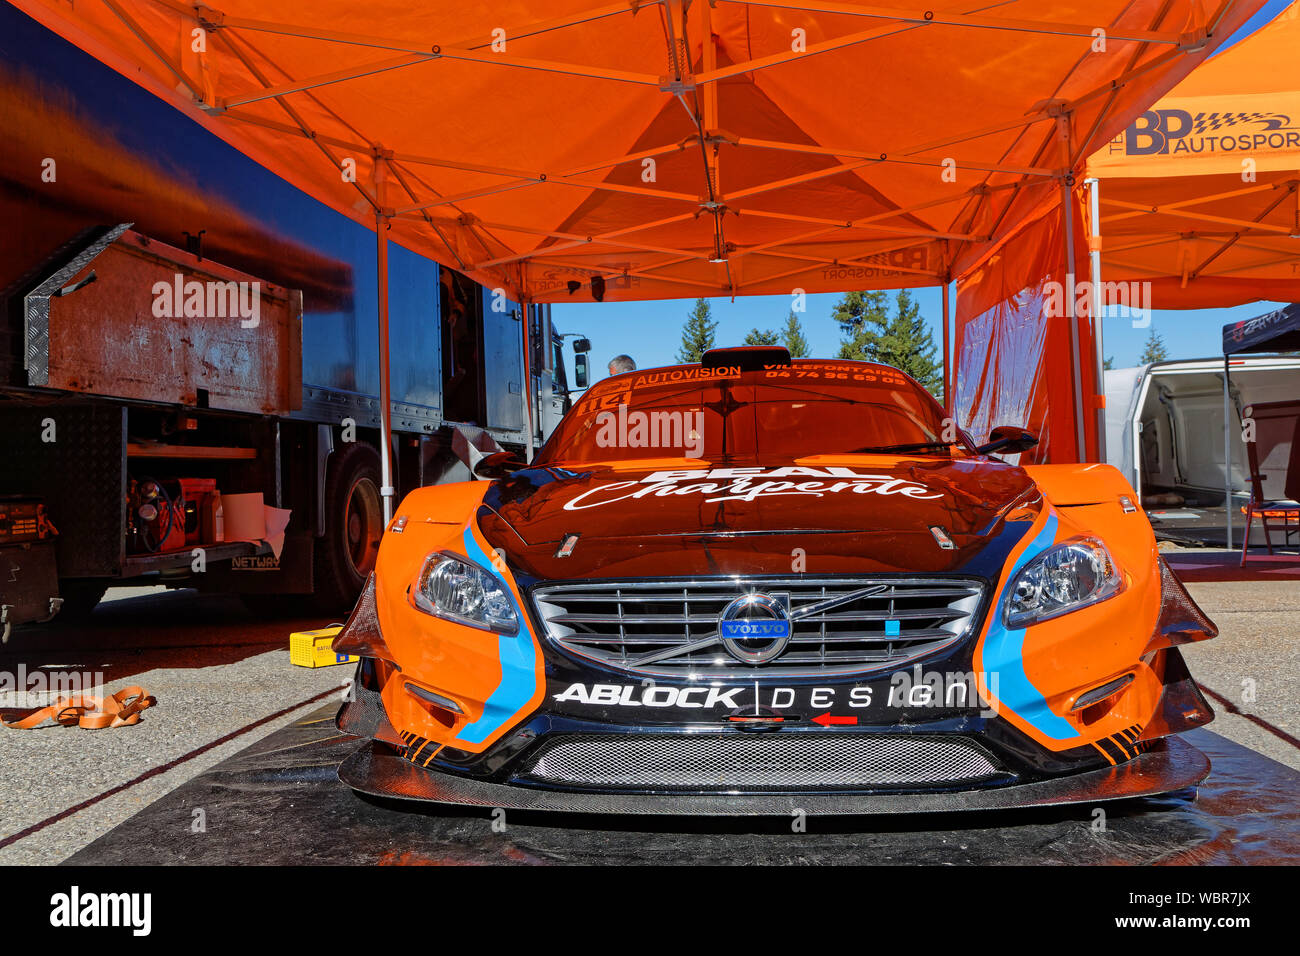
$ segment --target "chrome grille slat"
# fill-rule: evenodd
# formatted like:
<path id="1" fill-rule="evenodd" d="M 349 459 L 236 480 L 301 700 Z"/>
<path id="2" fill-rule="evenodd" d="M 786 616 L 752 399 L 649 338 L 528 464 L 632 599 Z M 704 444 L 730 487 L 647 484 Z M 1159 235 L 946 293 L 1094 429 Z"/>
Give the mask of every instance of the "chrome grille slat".
<path id="1" fill-rule="evenodd" d="M 701 791 L 903 787 L 982 780 L 1003 772 L 983 748 L 961 736 L 855 735 L 835 734 L 724 735 L 630 735 L 617 738 L 562 736 L 533 760 L 525 777 L 572 785 L 636 790 L 688 789 Z"/>
<path id="2" fill-rule="evenodd" d="M 614 603 L 617 599 L 609 595 L 609 586 L 602 585 L 574 584 L 565 586 L 566 590 L 573 589 L 566 599 L 570 601 L 600 601 Z M 959 596 L 978 594 L 984 589 L 978 585 L 927 588 L 917 587 L 907 587 L 903 593 L 908 597 Z M 719 591 L 714 593 L 690 593 L 690 601 L 699 601 L 708 600 L 720 602 L 724 604 L 736 596 L 734 592 Z M 683 598 L 676 593 L 672 594 L 651 595 L 638 594 L 636 601 L 643 603 L 666 602 L 680 602 Z M 837 590 L 850 591 L 854 587 L 845 587 Z M 881 597 L 887 597 L 890 591 L 881 592 Z M 684 592 L 688 589 L 675 589 L 680 592 Z"/>
<path id="3" fill-rule="evenodd" d="M 887 646 L 873 652 L 836 650 L 833 646 L 823 652 L 815 651 L 791 650 L 782 655 L 781 661 L 792 663 L 814 663 L 825 662 L 892 661 L 893 657 Z M 928 652 L 944 645 L 947 642 L 942 641 L 927 645 L 921 645 L 915 650 Z"/>
<path id="4" fill-rule="evenodd" d="M 866 642 L 888 642 L 893 640 L 882 631 L 843 634 L 815 635 L 801 636 L 797 634 L 791 640 L 792 644 L 808 644 Z M 950 632 L 940 629 L 921 629 L 907 632 L 909 639 L 922 638 L 941 638 L 945 639 L 951 636 Z"/>
<path id="5" fill-rule="evenodd" d="M 806 622 L 821 622 L 834 623 L 838 621 L 853 621 L 858 620 L 881 621 L 889 619 L 904 620 L 922 620 L 938 618 L 954 619 L 966 616 L 962 610 L 933 609 L 922 610 L 899 610 L 891 612 L 880 612 L 864 611 L 860 613 L 828 612 L 818 615 L 813 615 L 800 619 Z"/>
<path id="6" fill-rule="evenodd" d="M 601 602 L 614 603 L 614 599 L 607 592 L 591 593 L 584 593 L 576 590 L 566 599 L 572 602 Z M 683 601 L 682 588 L 679 593 L 666 595 L 652 595 L 638 596 L 637 600 L 641 603 L 679 603 Z M 712 601 L 725 605 L 736 595 L 719 592 L 711 594 L 690 594 L 691 602 Z"/>
<path id="7" fill-rule="evenodd" d="M 654 645 L 658 646 L 679 645 L 689 642 L 679 634 L 672 635 L 639 635 L 635 637 L 620 638 L 624 644 L 630 646 L 643 646 Z M 610 639 L 608 636 L 580 634 L 565 637 L 565 642 L 586 644 L 595 643 L 609 643 Z"/>
<path id="8" fill-rule="evenodd" d="M 693 615 L 688 619 L 671 615 L 643 615 L 629 616 L 621 614 L 592 614 L 581 613 L 558 615 L 550 619 L 557 623 L 618 623 L 649 624 L 667 622 L 685 621 L 692 624 L 712 624 L 716 622 L 716 615 Z"/>
<path id="9" fill-rule="evenodd" d="M 985 584 L 972 578 L 789 577 L 630 580 L 537 586 L 531 596 L 550 640 L 575 656 L 631 672 L 657 676 L 750 678 L 854 674 L 895 668 L 961 640 L 971 631 L 985 596 Z M 759 666 L 733 659 L 721 644 L 638 666 L 631 661 L 705 639 L 716 632 L 719 616 L 730 601 L 753 591 L 789 596 L 792 640 L 783 655 Z M 799 611 L 829 599 L 843 598 L 876 586 L 884 589 L 800 618 Z M 897 622 L 898 635 L 886 633 L 884 621 Z"/>

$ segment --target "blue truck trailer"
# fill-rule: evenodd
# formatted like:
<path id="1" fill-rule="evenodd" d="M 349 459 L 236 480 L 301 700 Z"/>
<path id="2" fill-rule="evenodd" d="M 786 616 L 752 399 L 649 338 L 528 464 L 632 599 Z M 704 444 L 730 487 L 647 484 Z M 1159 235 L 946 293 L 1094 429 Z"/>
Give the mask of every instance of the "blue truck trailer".
<path id="1" fill-rule="evenodd" d="M 372 567 L 383 522 L 376 233 L 289 185 L 188 118 L 11 7 L 0 4 L 0 303 L 0 427 L 8 450 L 0 459 L 0 607 L 5 633 L 15 624 L 86 613 L 112 584 L 142 581 L 241 593 L 254 605 L 285 607 L 288 595 L 332 613 L 350 606 Z M 397 497 L 416 486 L 469 478 L 479 457 L 501 448 L 527 458 L 568 406 L 561 336 L 551 328 L 550 306 L 521 303 L 394 243 L 387 243 L 392 488 Z M 267 537 L 223 534 L 226 511 L 258 494 L 270 520 Z M 288 511 L 282 538 L 273 531 Z"/>

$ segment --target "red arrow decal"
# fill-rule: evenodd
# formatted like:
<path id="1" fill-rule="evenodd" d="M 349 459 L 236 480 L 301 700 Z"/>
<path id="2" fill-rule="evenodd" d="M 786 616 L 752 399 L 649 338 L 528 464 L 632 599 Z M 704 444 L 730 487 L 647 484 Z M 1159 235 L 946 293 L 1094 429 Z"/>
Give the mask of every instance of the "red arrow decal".
<path id="1" fill-rule="evenodd" d="M 825 713 L 812 718 L 813 722 L 822 726 L 839 725 L 856 725 L 858 722 L 858 718 L 854 716 L 834 716 L 829 713 Z"/>

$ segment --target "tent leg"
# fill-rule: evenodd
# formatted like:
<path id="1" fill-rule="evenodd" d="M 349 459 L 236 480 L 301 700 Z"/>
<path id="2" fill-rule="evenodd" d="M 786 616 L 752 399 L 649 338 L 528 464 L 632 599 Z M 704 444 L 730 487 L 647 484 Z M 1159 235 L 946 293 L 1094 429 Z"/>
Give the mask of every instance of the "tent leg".
<path id="1" fill-rule="evenodd" d="M 378 326 L 380 397 L 380 428 L 381 492 L 385 526 L 392 520 L 395 491 L 393 482 L 389 320 L 388 283 L 389 274 L 388 263 L 387 216 L 376 214 L 377 256 Z"/>
<path id="2" fill-rule="evenodd" d="M 1231 448 L 1230 425 L 1230 392 L 1229 361 L 1225 355 L 1224 372 L 1223 409 L 1224 415 L 1224 439 L 1225 505 L 1227 548 L 1230 552 L 1233 548 L 1233 523 L 1231 489 L 1231 463 L 1230 456 Z M 1246 528 L 1247 538 L 1249 533 L 1249 521 Z"/>
<path id="3" fill-rule="evenodd" d="M 1067 301 L 1066 313 L 1070 324 L 1077 462 L 1087 462 L 1086 428 L 1084 417 L 1081 347 L 1079 339 L 1075 292 L 1076 270 L 1073 228 L 1073 195 L 1069 182 L 1061 180 L 1061 208 L 1064 218 L 1065 254 L 1067 279 L 1065 292 Z"/>
<path id="4" fill-rule="evenodd" d="M 942 288 L 943 340 L 943 380 L 944 408 L 947 415 L 951 417 L 953 413 L 953 404 L 952 385 L 953 381 L 950 339 L 950 283 L 945 281 Z"/>
<path id="5" fill-rule="evenodd" d="M 533 386 L 533 376 L 530 334 L 530 308 L 537 310 L 541 322 L 540 306 L 530 306 L 521 294 L 520 308 L 522 331 L 522 367 L 523 381 L 522 394 L 524 417 L 524 426 L 526 430 L 525 453 L 525 461 L 531 463 L 535 449 L 536 437 L 536 427 L 534 423 L 534 406 L 536 391 Z M 545 342 L 547 338 L 543 335 L 540 341 Z"/>
<path id="6" fill-rule="evenodd" d="M 1085 181 L 1089 191 L 1090 229 L 1089 253 L 1092 290 L 1090 313 L 1094 343 L 1095 390 L 1101 397 L 1105 395 L 1104 379 L 1105 365 L 1103 338 L 1104 303 L 1102 297 L 1101 268 L 1101 242 L 1099 208 L 1099 181 L 1094 177 Z M 1106 411 L 1104 404 L 1095 410 L 1097 460 L 1104 463 L 1107 459 L 1106 436 Z"/>

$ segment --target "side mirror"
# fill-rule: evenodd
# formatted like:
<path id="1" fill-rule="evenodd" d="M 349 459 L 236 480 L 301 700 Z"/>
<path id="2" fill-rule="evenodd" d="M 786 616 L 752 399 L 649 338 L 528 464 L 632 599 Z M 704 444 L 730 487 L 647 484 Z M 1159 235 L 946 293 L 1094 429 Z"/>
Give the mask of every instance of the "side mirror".
<path id="1" fill-rule="evenodd" d="M 996 452 L 1011 454 L 1026 451 L 1038 445 L 1038 438 L 1032 433 L 1018 426 L 998 426 L 992 430 L 989 442 L 977 447 L 977 452 L 984 455 Z"/>
<path id="2" fill-rule="evenodd" d="M 573 343 L 573 349 L 575 353 L 585 353 L 591 351 L 591 344 L 589 339 L 585 337 L 577 337 Z"/>
<path id="3" fill-rule="evenodd" d="M 485 478 L 499 478 L 525 468 L 526 464 L 511 452 L 503 450 L 483 457 L 474 465 L 473 472 L 476 477 Z"/>
<path id="4" fill-rule="evenodd" d="M 575 389 L 584 389 L 588 387 L 589 382 L 588 361 L 588 355 L 584 352 L 580 352 L 574 356 Z"/>

